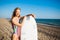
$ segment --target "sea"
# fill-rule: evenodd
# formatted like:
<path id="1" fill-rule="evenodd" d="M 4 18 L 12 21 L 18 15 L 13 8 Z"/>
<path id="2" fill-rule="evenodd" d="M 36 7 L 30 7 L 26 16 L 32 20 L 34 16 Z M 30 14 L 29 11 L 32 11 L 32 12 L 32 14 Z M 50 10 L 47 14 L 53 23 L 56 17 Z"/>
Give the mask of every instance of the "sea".
<path id="1" fill-rule="evenodd" d="M 35 19 L 37 23 L 47 24 L 50 25 L 59 26 L 60 28 L 60 19 Z"/>

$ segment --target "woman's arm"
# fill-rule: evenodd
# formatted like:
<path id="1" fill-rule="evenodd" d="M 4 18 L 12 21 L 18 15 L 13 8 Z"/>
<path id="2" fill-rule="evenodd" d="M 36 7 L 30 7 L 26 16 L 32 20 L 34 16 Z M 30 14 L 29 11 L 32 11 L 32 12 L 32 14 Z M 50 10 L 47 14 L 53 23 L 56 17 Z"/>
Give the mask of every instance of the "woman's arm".
<path id="1" fill-rule="evenodd" d="M 13 24 L 17 25 L 18 26 L 22 27 L 22 26 L 24 22 L 24 18 L 21 24 L 17 21 L 18 19 L 17 18 L 13 18 L 12 20 Z M 25 16 L 24 17 L 25 19 Z"/>
<path id="2" fill-rule="evenodd" d="M 23 25 L 19 24 L 17 20 L 18 20 L 16 17 L 12 19 L 12 23 L 18 26 L 22 26 Z"/>

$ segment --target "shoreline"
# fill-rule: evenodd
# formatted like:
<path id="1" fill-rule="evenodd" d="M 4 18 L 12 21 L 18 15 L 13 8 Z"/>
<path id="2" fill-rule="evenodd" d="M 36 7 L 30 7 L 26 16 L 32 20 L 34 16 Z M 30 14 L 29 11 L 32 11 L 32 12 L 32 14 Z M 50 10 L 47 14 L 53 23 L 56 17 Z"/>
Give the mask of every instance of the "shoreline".
<path id="1" fill-rule="evenodd" d="M 43 23 L 36 23 L 38 24 L 47 26 L 46 25 L 49 27 L 50 26 L 58 28 L 60 28 L 60 26 L 54 25 L 47 24 Z"/>

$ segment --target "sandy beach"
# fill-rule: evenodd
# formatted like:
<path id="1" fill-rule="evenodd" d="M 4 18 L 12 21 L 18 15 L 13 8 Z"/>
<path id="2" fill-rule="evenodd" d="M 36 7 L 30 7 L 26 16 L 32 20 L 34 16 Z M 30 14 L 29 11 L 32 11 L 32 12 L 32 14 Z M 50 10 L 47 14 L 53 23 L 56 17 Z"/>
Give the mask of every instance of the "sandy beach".
<path id="1" fill-rule="evenodd" d="M 37 37 L 38 35 L 38 40 L 60 40 L 60 27 L 55 26 L 51 25 L 49 25 L 37 23 L 37 29 L 38 33 Z M 13 32 L 11 24 L 7 19 L 0 19 L 0 40 L 11 40 L 11 37 Z"/>
<path id="2" fill-rule="evenodd" d="M 41 40 L 60 40 L 60 27 L 49 25 L 43 24 L 39 24 L 38 22 L 37 26 L 38 30 L 38 39 Z"/>

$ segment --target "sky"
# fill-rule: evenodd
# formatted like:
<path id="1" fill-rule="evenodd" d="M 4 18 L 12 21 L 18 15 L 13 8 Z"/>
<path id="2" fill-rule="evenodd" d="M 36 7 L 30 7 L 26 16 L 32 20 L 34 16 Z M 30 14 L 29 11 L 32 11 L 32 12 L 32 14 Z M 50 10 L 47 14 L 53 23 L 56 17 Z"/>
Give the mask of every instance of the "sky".
<path id="1" fill-rule="evenodd" d="M 0 0 L 0 18 L 11 18 L 13 12 L 16 7 L 22 8 L 21 9 L 21 16 L 23 16 L 29 14 L 35 14 L 36 18 L 45 19 L 60 19 L 60 0 Z"/>

